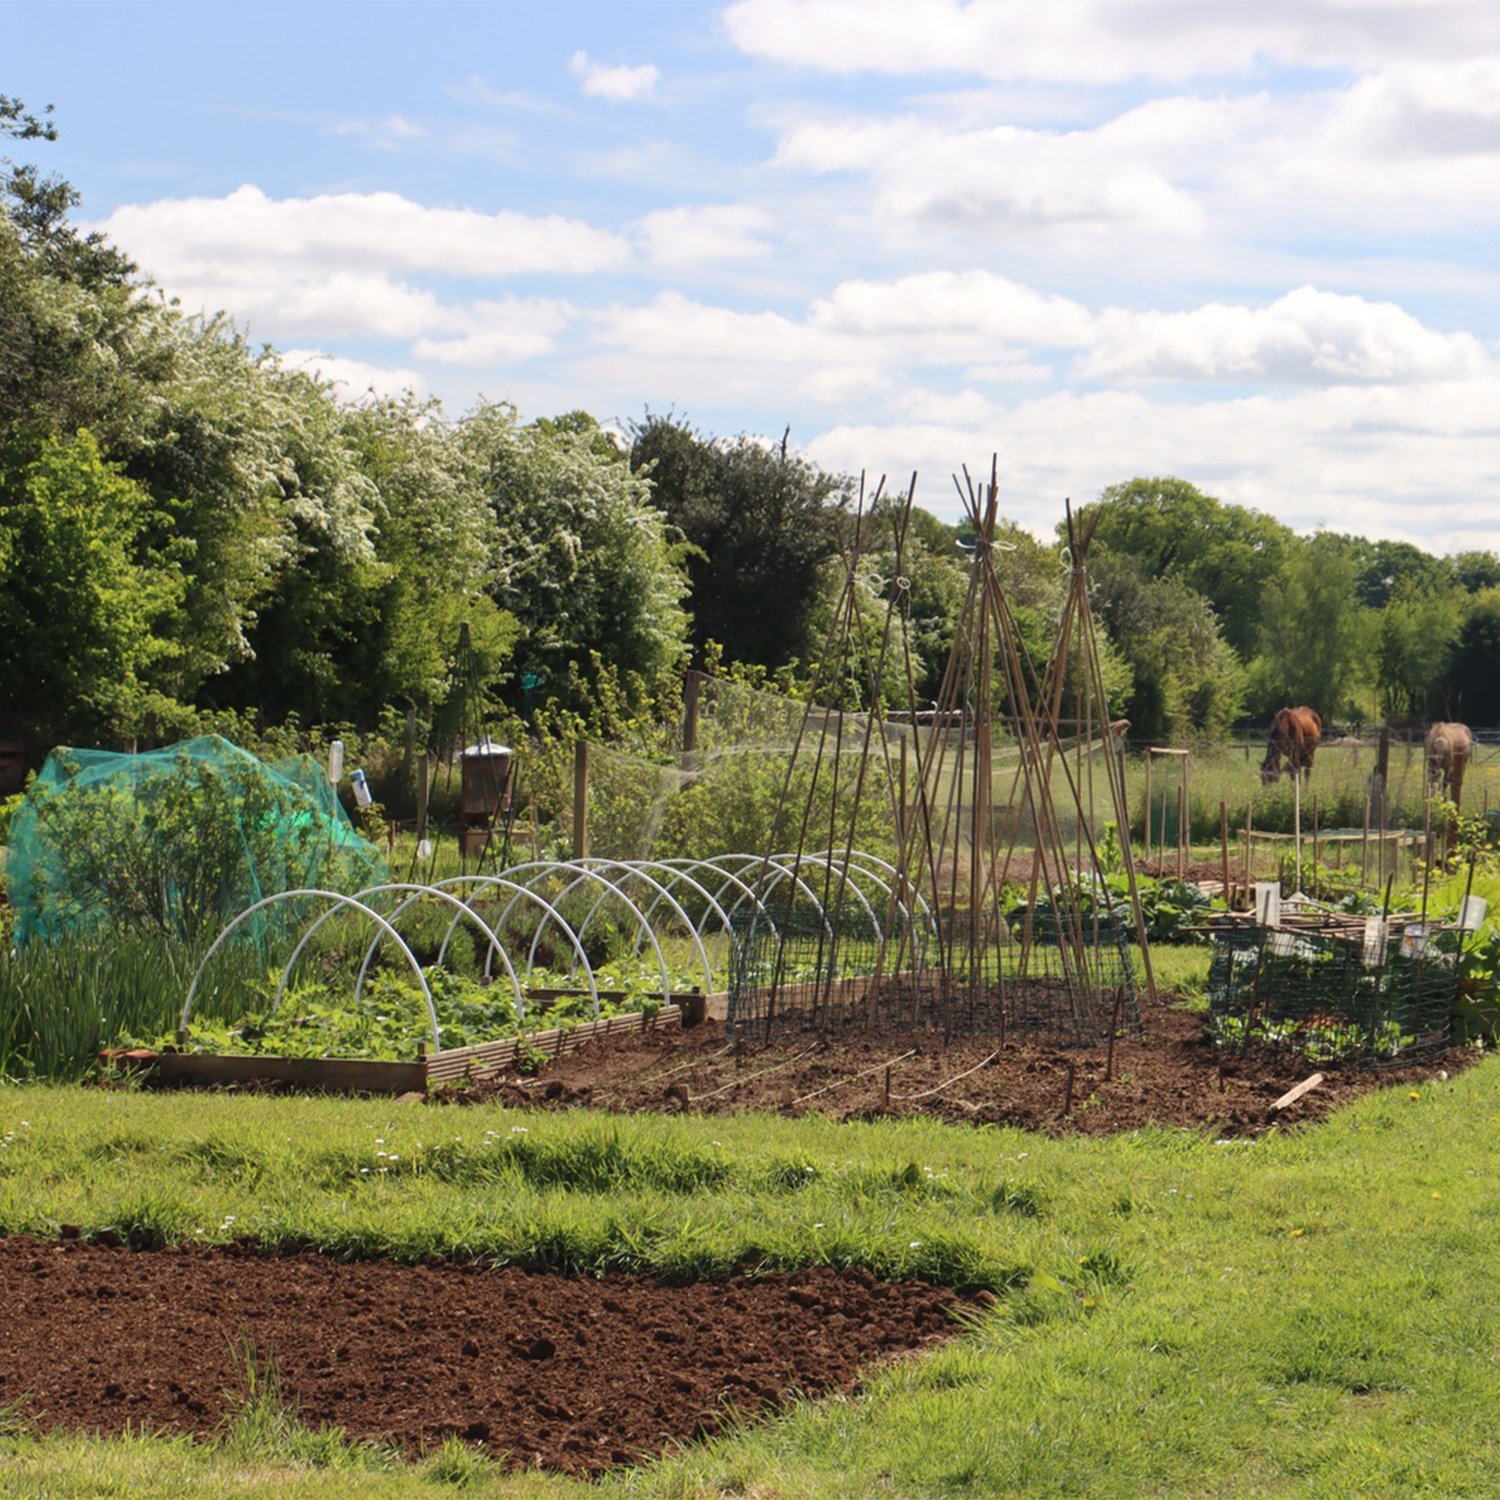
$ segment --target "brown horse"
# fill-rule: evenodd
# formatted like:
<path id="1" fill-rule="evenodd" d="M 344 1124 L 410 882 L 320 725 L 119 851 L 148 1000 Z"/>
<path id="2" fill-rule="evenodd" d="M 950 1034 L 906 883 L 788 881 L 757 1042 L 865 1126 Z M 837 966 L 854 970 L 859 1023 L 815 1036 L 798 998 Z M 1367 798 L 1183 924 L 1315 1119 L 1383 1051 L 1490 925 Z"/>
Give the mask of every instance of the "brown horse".
<path id="1" fill-rule="evenodd" d="M 1440 793 L 1457 806 L 1461 804 L 1463 778 L 1474 748 L 1474 737 L 1467 725 L 1451 722 L 1438 722 L 1431 725 L 1425 738 L 1425 748 L 1428 796 Z"/>
<path id="2" fill-rule="evenodd" d="M 1321 740 L 1322 720 L 1317 712 L 1305 706 L 1280 708 L 1274 716 L 1268 732 L 1268 749 L 1261 767 L 1262 785 L 1276 784 L 1282 773 L 1281 761 L 1285 759 L 1288 771 L 1306 780 L 1310 775 L 1315 752 Z"/>

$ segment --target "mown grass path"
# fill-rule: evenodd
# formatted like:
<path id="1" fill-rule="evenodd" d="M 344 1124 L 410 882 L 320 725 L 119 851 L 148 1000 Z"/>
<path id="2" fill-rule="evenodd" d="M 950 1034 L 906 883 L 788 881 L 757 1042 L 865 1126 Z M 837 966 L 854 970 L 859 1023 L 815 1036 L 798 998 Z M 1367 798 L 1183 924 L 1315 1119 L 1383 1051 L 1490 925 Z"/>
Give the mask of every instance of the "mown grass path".
<path id="1" fill-rule="evenodd" d="M 1225 1144 L 1178 1131 L 1066 1140 L 930 1123 L 839 1125 L 820 1120 L 549 1117 L 366 1102 L 135 1095 L 18 1087 L 0 1092 L 0 1229 L 56 1234 L 63 1223 L 139 1237 L 309 1244 L 347 1255 L 479 1254 L 525 1264 L 601 1271 L 620 1264 L 679 1279 L 757 1265 L 858 1261 L 894 1275 L 918 1274 L 999 1288 L 999 1307 L 946 1351 L 873 1377 L 863 1398 L 797 1407 L 779 1419 L 606 1484 L 643 1494 L 874 1495 L 1098 1494 L 1266 1495 L 1491 1494 L 1500 1489 L 1494 1414 L 1500 1397 L 1500 1192 L 1493 1165 L 1500 1136 L 1500 1065 L 1490 1060 L 1449 1083 L 1384 1091 L 1304 1134 Z M 564 1481 L 502 1474 L 450 1452 L 420 1471 L 262 1419 L 235 1427 L 218 1448 L 16 1434 L 0 1440 L 0 1490 L 41 1494 L 117 1492 L 413 1494 L 461 1483 L 502 1494 L 571 1493 Z"/>

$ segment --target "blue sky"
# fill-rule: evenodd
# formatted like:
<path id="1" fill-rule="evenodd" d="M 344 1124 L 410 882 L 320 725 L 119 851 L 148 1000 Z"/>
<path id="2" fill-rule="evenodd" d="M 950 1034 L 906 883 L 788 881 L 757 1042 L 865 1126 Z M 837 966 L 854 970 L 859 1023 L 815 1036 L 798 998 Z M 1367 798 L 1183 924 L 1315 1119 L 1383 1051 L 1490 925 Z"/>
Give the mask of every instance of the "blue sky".
<path id="1" fill-rule="evenodd" d="M 923 500 L 951 513 L 951 471 L 999 452 L 1008 513 L 1049 531 L 1062 502 L 1138 473 L 1175 473 L 1293 523 L 1407 538 L 1443 550 L 1500 543 L 1500 8 L 1486 0 L 1303 0 L 1296 5 L 1208 0 L 927 0 L 745 0 L 706 4 L 54 4 L 10 4 L 0 91 L 57 106 L 62 141 L 35 154 L 80 186 L 85 212 L 188 308 L 217 309 L 358 396 L 409 386 L 460 411 L 480 396 L 514 401 L 528 417 L 581 406 L 610 421 L 676 408 L 707 431 L 772 433 L 838 470 L 919 476 Z"/>

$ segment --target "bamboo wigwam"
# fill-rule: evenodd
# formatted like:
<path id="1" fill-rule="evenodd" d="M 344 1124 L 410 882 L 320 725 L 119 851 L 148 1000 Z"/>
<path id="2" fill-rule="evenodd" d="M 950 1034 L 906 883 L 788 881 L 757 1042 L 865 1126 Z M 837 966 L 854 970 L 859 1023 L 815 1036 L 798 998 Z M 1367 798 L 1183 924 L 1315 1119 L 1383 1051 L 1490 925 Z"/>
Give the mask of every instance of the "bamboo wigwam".
<path id="1" fill-rule="evenodd" d="M 986 484 L 955 480 L 974 543 L 964 603 L 933 711 L 919 714 L 903 563 L 917 480 L 894 502 L 879 487 L 853 518 L 844 558 L 845 584 L 787 769 L 767 868 L 773 854 L 792 872 L 767 907 L 748 919 L 731 985 L 731 1018 L 747 1035 L 765 1037 L 784 1027 L 929 1028 L 948 1036 L 1028 1037 L 1089 1043 L 1140 1026 L 1132 948 L 1139 948 L 1144 984 L 1155 994 L 1135 869 L 1124 773 L 1126 723 L 1110 717 L 1085 564 L 1100 512 L 1066 513 L 1068 585 L 1051 654 L 1038 668 L 1027 652 L 1004 584 L 997 467 Z M 883 875 L 894 898 L 875 920 L 859 888 L 856 832 L 871 803 L 887 810 L 898 848 Z M 890 576 L 878 629 L 859 607 L 878 525 Z M 855 715 L 815 708 L 820 696 L 859 683 L 873 712 Z M 818 885 L 824 915 L 813 925 L 799 917 L 796 881 L 807 877 Z M 905 715 L 894 722 L 880 687 L 894 678 L 905 683 Z M 844 985 L 862 952 L 866 983 Z M 1109 854 L 1100 850 L 1106 822 L 1114 829 Z M 1117 897 L 1106 876 L 1124 876 Z"/>

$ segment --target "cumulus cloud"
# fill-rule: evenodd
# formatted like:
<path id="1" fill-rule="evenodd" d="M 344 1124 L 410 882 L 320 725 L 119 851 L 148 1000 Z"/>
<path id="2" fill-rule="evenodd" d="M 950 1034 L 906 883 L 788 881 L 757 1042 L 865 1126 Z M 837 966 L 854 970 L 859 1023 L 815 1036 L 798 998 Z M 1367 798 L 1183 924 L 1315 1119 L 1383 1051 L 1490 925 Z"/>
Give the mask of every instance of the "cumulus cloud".
<path id="1" fill-rule="evenodd" d="M 1500 443 L 1500 379 L 1482 381 L 1434 384 L 1417 390 L 1344 386 L 1321 392 L 1202 401 L 1164 400 L 1139 392 L 1053 392 L 1009 406 L 919 402 L 910 419 L 830 426 L 807 446 L 810 456 L 830 469 L 919 474 L 919 500 L 946 514 L 952 511 L 950 475 L 961 462 L 986 467 L 992 451 L 999 454 L 1003 510 L 1043 534 L 1049 534 L 1066 495 L 1081 500 L 1132 474 L 1174 473 L 1189 478 L 1220 498 L 1269 511 L 1301 530 L 1323 525 L 1450 550 L 1500 545 L 1500 528 L 1483 505 L 1457 506 L 1455 498 L 1492 492 Z"/>
<path id="2" fill-rule="evenodd" d="M 1092 379 L 1209 380 L 1339 383 L 1407 383 L 1466 379 L 1494 372 L 1494 361 L 1476 338 L 1465 332 L 1451 334 L 1434 331 L 1394 303 L 1328 293 L 1307 285 L 1262 308 L 1213 303 L 1183 313 L 1108 311 L 1098 319 L 1096 344 L 1081 362 L 1081 373 Z"/>
<path id="3" fill-rule="evenodd" d="M 628 102 L 651 97 L 659 77 L 658 69 L 653 64 L 609 66 L 591 60 L 586 51 L 578 50 L 570 58 L 570 71 L 579 78 L 585 94 L 614 102 Z"/>
<path id="4" fill-rule="evenodd" d="M 272 198 L 253 185 L 245 185 L 222 197 L 170 199 L 118 208 L 97 227 L 164 278 L 197 277 L 227 263 L 292 262 L 498 277 L 525 273 L 586 274 L 617 268 L 629 258 L 625 239 L 564 216 L 426 206 L 392 192 L 326 194 L 303 198 Z"/>
<path id="5" fill-rule="evenodd" d="M 764 256 L 771 248 L 763 236 L 774 224 L 769 213 L 744 203 L 667 209 L 648 214 L 637 225 L 647 258 L 664 269 L 681 269 Z"/>
<path id="6" fill-rule="evenodd" d="M 427 388 L 423 377 L 413 369 L 388 367 L 312 349 L 293 348 L 283 351 L 280 357 L 284 367 L 295 370 L 304 370 L 333 385 L 344 399 L 355 398 L 372 393 L 381 397 L 396 397 L 408 392 L 420 394 Z"/>
<path id="7" fill-rule="evenodd" d="M 412 350 L 417 357 L 452 365 L 503 367 L 553 352 L 557 347 L 557 335 L 575 318 L 576 310 L 563 300 L 510 298 L 498 300 L 483 300 L 467 305 L 462 314 L 462 331 L 448 337 L 427 337 L 418 340 Z"/>
<path id="8" fill-rule="evenodd" d="M 1456 62 L 1500 46 L 1500 12 L 1487 0 L 1446 0 L 1443 4 L 1413 5 L 1407 0 L 1301 0 L 1293 6 L 1215 5 L 1192 0 L 1056 0 L 1042 7 L 1024 0 L 926 0 L 917 8 L 907 0 L 735 0 L 724 13 L 725 28 L 733 43 L 748 55 L 825 72 L 910 75 L 949 73 L 990 78 L 1110 83 L 1139 78 L 1175 80 L 1246 73 L 1266 61 L 1308 67 L 1373 67 L 1406 61 Z"/>

